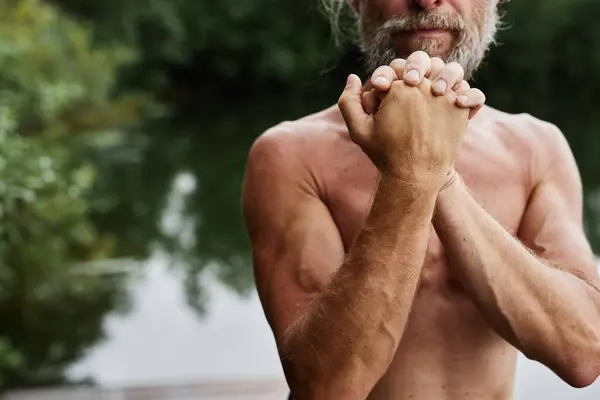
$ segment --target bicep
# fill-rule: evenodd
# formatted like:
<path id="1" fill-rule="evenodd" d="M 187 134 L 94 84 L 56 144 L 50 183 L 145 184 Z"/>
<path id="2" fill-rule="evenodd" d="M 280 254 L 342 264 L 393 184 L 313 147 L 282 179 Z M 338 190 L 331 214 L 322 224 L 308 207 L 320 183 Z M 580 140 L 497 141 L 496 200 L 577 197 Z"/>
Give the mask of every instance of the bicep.
<path id="1" fill-rule="evenodd" d="M 281 341 L 285 333 L 298 319 L 307 308 L 311 301 L 317 297 L 341 263 L 343 256 L 343 245 L 337 228 L 326 206 L 308 185 L 302 183 L 302 175 L 294 161 L 279 144 L 259 140 L 251 151 L 245 178 L 243 199 L 246 224 L 251 239 L 255 277 L 258 292 L 266 317 L 274 332 L 277 342 Z"/>
<path id="2" fill-rule="evenodd" d="M 580 175 L 575 160 L 567 142 L 559 131 L 552 133 L 549 139 L 548 150 L 545 154 L 547 161 L 546 168 L 541 169 L 540 177 L 532 193 L 519 230 L 519 237 L 523 242 L 527 246 L 540 257 L 558 268 L 563 269 L 583 278 L 596 281 L 598 276 L 595 264 L 595 258 L 585 234 L 582 221 L 583 205 L 583 193 Z"/>

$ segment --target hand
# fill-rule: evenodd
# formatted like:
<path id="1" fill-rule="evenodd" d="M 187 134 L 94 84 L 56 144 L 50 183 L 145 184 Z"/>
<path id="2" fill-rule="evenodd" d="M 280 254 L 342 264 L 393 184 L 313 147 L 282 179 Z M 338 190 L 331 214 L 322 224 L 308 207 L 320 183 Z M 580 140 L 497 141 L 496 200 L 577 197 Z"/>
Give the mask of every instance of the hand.
<path id="1" fill-rule="evenodd" d="M 443 95 L 435 95 L 432 90 L 432 81 L 425 77 L 415 86 L 410 86 L 403 80 L 393 81 L 387 91 L 379 93 L 381 100 L 376 113 L 370 114 L 364 110 L 362 102 L 362 83 L 356 75 L 351 75 L 338 103 L 352 140 L 362 148 L 382 174 L 398 178 L 410 184 L 435 186 L 438 191 L 445 182 L 447 175 L 451 170 L 468 123 L 469 109 L 456 107 L 456 95 L 452 90 Z"/>
<path id="2" fill-rule="evenodd" d="M 381 94 L 387 92 L 395 80 L 403 80 L 408 86 L 417 86 L 425 77 L 433 81 L 432 93 L 437 96 L 442 96 L 452 91 L 457 95 L 456 106 L 470 110 L 469 119 L 472 119 L 483 106 L 486 100 L 485 95 L 478 89 L 472 89 L 468 82 L 464 80 L 464 69 L 457 63 L 446 64 L 438 57 L 430 58 L 424 51 L 417 51 L 409 56 L 407 60 L 396 59 L 388 66 L 379 67 L 372 75 L 367 89 L 363 94 L 363 107 L 368 114 L 375 113 L 381 100 Z"/>

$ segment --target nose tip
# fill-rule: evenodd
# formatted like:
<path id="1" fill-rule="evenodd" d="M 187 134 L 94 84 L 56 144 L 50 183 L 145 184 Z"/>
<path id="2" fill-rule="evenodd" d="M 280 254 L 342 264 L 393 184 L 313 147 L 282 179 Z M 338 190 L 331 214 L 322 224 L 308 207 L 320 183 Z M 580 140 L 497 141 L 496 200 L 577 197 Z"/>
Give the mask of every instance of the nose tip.
<path id="1" fill-rule="evenodd" d="M 437 7 L 441 5 L 442 1 L 443 0 L 412 0 L 413 5 L 422 9 L 429 9 Z"/>

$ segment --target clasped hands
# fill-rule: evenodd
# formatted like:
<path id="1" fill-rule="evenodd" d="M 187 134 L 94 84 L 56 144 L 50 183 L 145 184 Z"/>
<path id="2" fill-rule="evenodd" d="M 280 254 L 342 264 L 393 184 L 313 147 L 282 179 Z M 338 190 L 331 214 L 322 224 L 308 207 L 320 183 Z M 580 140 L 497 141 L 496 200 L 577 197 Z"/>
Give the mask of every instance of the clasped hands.
<path id="1" fill-rule="evenodd" d="M 357 75 L 350 75 L 345 89 L 339 99 L 338 104 L 349 131 L 350 137 L 368 156 L 383 175 L 395 178 L 412 185 L 441 190 L 454 175 L 454 163 L 469 121 L 475 116 L 485 103 L 485 96 L 480 90 L 471 88 L 464 78 L 464 69 L 457 63 L 445 63 L 439 58 L 430 58 L 425 52 L 417 51 L 404 60 L 396 59 L 388 66 L 383 66 L 374 71 L 368 83 L 364 87 Z"/>

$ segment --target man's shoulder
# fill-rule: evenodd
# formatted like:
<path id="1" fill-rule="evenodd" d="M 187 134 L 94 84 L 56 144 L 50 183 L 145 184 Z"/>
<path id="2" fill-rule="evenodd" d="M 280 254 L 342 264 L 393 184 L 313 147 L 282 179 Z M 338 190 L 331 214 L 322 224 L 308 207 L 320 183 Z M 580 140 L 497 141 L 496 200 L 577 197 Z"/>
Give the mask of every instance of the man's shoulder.
<path id="1" fill-rule="evenodd" d="M 557 135 L 562 136 L 561 132 L 556 125 L 548 121 L 543 120 L 528 113 L 507 113 L 491 107 L 485 107 L 485 114 L 487 122 L 493 124 L 496 128 L 500 128 L 499 132 L 513 136 L 517 136 L 525 140 L 531 139 L 536 140 L 555 140 Z"/>
<path id="2" fill-rule="evenodd" d="M 322 111 L 293 120 L 283 121 L 267 129 L 256 138 L 250 150 L 248 163 L 260 163 L 271 168 L 276 168 L 289 177 L 290 172 L 296 175 L 310 175 L 310 171 L 318 166 L 321 161 L 327 159 L 328 155 L 339 145 L 350 141 L 341 116 L 337 107 L 331 107 Z"/>
<path id="3" fill-rule="evenodd" d="M 276 150 L 294 158 L 303 158 L 307 156 L 314 156 L 321 152 L 325 152 L 337 143 L 350 140 L 337 107 L 333 107 L 293 120 L 289 120 L 283 121 L 267 129 L 258 136 L 252 146 L 253 150 L 258 147 Z"/>
<path id="4" fill-rule="evenodd" d="M 492 130 L 500 140 L 506 150 L 526 164 L 530 170 L 532 176 L 542 177 L 544 171 L 548 170 L 557 160 L 565 160 L 573 157 L 568 141 L 561 130 L 553 123 L 541 119 L 527 113 L 512 114 L 493 109 L 488 107 L 486 123 L 491 124 Z"/>
<path id="5" fill-rule="evenodd" d="M 547 146 L 554 147 L 563 143 L 565 138 L 561 130 L 553 123 L 539 118 L 527 113 L 522 113 L 514 114 L 501 111 L 490 107 L 485 107 L 484 124 L 493 130 L 503 142 L 510 146 L 522 145 L 533 151 L 547 150 Z"/>
<path id="6" fill-rule="evenodd" d="M 341 114 L 336 106 L 328 108 L 312 114 L 293 120 L 289 120 L 283 121 L 266 130 L 261 136 L 277 137 L 281 140 L 286 141 L 323 141 L 334 140 L 339 137 L 339 133 L 343 133 L 345 126 L 341 117 Z"/>

